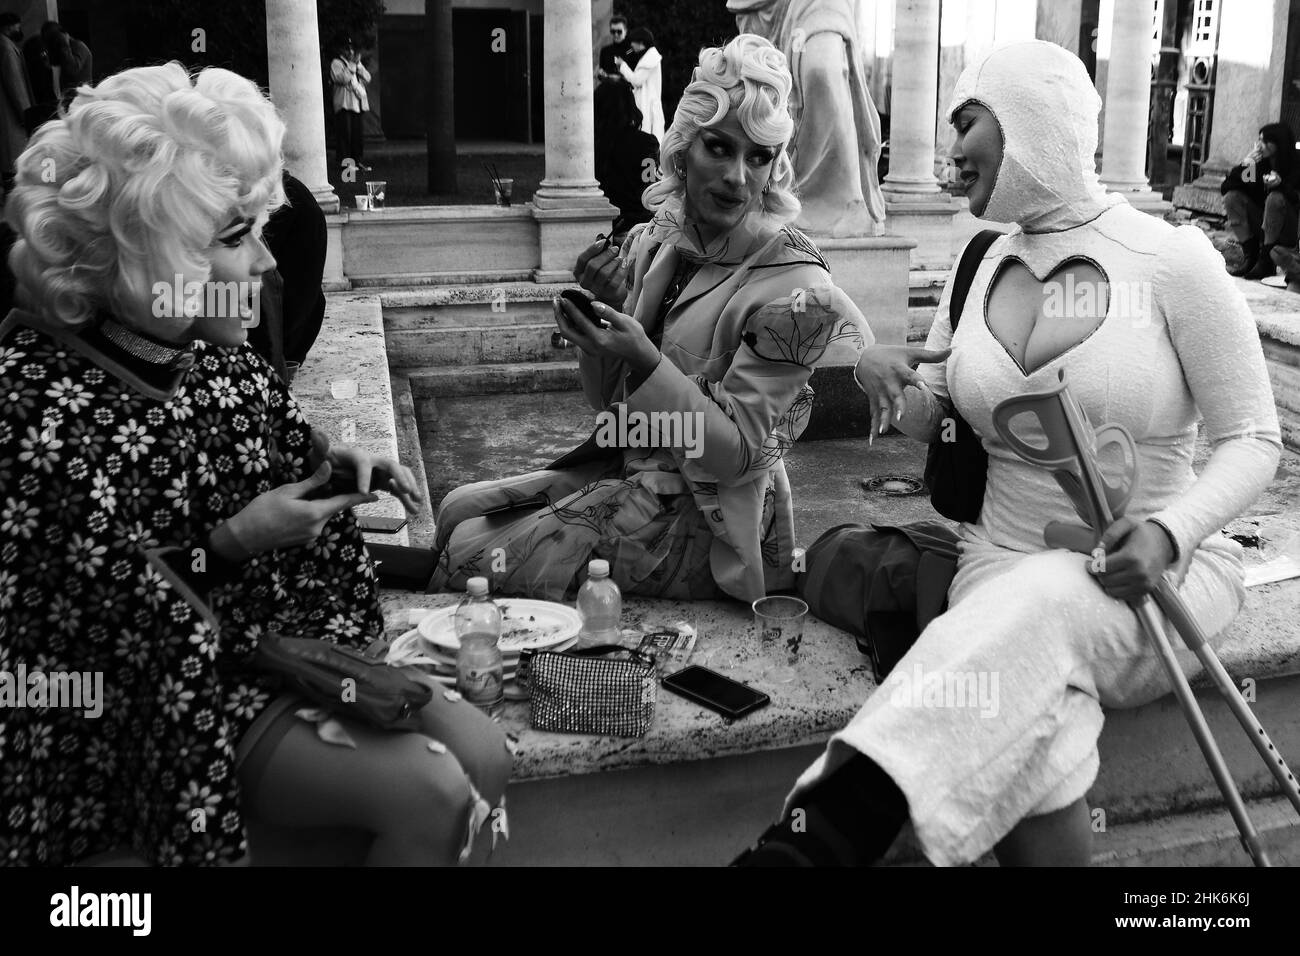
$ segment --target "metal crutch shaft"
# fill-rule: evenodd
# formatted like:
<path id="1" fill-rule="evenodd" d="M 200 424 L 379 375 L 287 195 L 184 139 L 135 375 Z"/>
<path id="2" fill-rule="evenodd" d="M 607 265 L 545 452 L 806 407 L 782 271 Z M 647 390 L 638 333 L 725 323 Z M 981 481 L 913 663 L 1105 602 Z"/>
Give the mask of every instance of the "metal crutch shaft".
<path id="1" fill-rule="evenodd" d="M 1171 624 L 1197 656 L 1243 728 L 1293 806 L 1300 812 L 1300 786 L 1280 751 L 1273 743 L 1243 697 L 1194 618 L 1188 613 L 1185 603 L 1166 579 L 1155 593 L 1157 602 Z"/>
<path id="2" fill-rule="evenodd" d="M 1242 845 L 1258 867 L 1271 867 L 1271 863 L 1264 849 L 1215 740 L 1195 699 L 1186 677 L 1177 661 L 1156 613 L 1148 600 L 1144 599 L 1132 606 L 1144 630 L 1161 659 L 1191 730 L 1216 781 L 1240 833 Z"/>

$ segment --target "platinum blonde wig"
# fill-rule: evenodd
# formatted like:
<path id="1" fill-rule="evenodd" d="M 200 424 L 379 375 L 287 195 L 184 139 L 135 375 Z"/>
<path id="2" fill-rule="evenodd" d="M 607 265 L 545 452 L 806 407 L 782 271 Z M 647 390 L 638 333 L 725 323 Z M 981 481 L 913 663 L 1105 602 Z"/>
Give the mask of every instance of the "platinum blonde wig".
<path id="1" fill-rule="evenodd" d="M 787 147 L 795 127 L 788 106 L 793 81 L 784 55 L 766 39 L 753 34 L 741 34 L 723 46 L 702 50 L 690 84 L 686 87 L 661 147 L 660 166 L 664 177 L 643 191 L 642 202 L 648 210 L 682 203 L 686 187 L 676 170 L 703 127 L 716 125 L 734 109 L 746 134 L 758 145 L 778 148 L 773 162 L 770 184 L 761 201 L 762 214 L 775 229 L 796 219 L 802 209 L 794 191 L 794 170 Z"/>
<path id="2" fill-rule="evenodd" d="M 53 323 L 80 327 L 103 308 L 143 331 L 166 335 L 166 325 L 187 320 L 154 318 L 155 282 L 205 282 L 211 277 L 207 250 L 218 231 L 240 216 L 263 221 L 270 210 L 284 202 L 281 149 L 285 126 L 271 103 L 250 80 L 228 71 L 211 67 L 191 76 L 179 63 L 125 70 L 92 87 L 83 86 L 66 111 L 40 128 L 17 161 L 16 185 L 9 199 L 6 219 L 19 235 L 9 259 L 25 304 Z"/>

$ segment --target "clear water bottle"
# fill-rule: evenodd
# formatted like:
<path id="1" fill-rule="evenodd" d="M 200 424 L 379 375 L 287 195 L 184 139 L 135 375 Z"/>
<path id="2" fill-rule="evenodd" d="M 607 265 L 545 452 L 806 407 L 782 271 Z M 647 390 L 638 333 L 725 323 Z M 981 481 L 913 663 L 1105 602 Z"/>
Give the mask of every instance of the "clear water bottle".
<path id="1" fill-rule="evenodd" d="M 577 609 L 582 621 L 578 645 L 582 648 L 605 644 L 617 644 L 619 640 L 619 622 L 621 614 L 621 593 L 617 585 L 609 576 L 609 564 L 607 560 L 597 559 L 589 561 L 587 579 L 579 589 L 577 599 Z"/>
<path id="2" fill-rule="evenodd" d="M 457 659 L 457 689 L 466 700 L 490 714 L 500 706 L 504 698 L 504 676 L 502 655 L 498 645 L 502 629 L 502 612 L 489 596 L 487 579 L 483 577 L 469 578 L 466 596 L 457 607 L 454 617 L 454 624 L 459 643 Z"/>

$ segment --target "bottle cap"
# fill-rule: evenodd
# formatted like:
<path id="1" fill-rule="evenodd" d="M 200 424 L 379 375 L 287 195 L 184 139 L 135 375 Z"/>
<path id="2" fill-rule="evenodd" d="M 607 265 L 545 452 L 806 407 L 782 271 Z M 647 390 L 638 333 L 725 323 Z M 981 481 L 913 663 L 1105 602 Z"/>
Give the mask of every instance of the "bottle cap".
<path id="1" fill-rule="evenodd" d="M 467 582 L 467 590 L 469 594 L 478 597 L 488 595 L 488 582 L 486 578 L 481 576 L 469 578 Z"/>
<path id="2" fill-rule="evenodd" d="M 594 559 L 589 562 L 588 571 L 590 577 L 608 577 L 610 570 L 608 561 L 604 559 Z"/>

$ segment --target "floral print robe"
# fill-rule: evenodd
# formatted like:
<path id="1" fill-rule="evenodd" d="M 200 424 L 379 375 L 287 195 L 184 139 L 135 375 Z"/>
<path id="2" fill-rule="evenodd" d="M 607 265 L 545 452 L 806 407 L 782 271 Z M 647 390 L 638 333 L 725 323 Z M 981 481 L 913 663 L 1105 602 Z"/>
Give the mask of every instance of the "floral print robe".
<path id="1" fill-rule="evenodd" d="M 261 636 L 270 631 L 361 645 L 383 631 L 373 571 L 351 513 L 338 514 L 311 546 L 261 554 L 239 566 L 226 566 L 203 548 L 210 531 L 268 489 L 305 478 L 312 434 L 291 394 L 254 351 L 195 344 L 191 368 L 146 368 L 102 339 L 43 326 L 29 314 L 14 310 L 0 327 L 0 670 L 97 672 L 103 675 L 103 714 L 53 707 L 0 707 L 0 865 L 67 864 L 103 851 L 125 849 L 158 865 L 233 863 L 247 852 L 235 770 L 235 747 L 275 690 L 248 662 Z"/>

